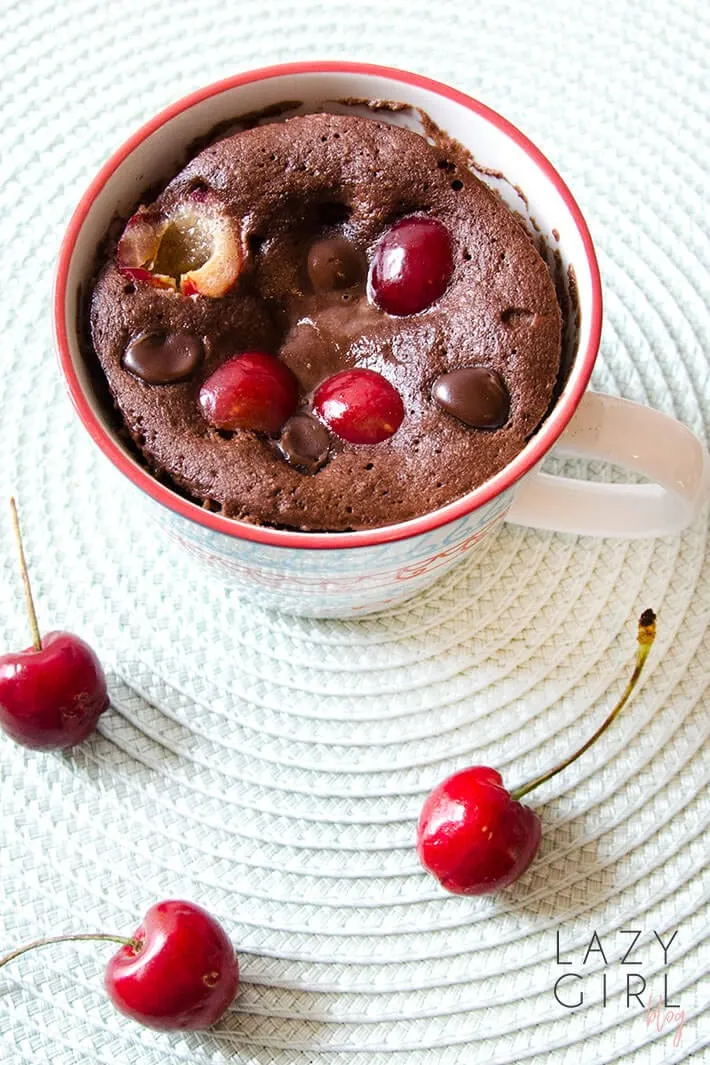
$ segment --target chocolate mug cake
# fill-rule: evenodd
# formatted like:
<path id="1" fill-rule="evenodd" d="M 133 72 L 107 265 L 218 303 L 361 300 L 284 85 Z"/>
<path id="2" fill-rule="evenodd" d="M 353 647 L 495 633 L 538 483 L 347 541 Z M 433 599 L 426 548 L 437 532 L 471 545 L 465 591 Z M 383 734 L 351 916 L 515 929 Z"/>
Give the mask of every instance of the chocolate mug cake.
<path id="1" fill-rule="evenodd" d="M 297 530 L 340 531 L 380 527 L 424 514 L 458 498 L 498 472 L 522 449 L 549 409 L 559 371 L 562 318 L 549 270 L 519 222 L 474 174 L 417 133 L 369 118 L 319 113 L 246 129 L 202 149 L 150 204 L 138 207 L 98 274 L 91 297 L 90 322 L 93 345 L 123 424 L 150 470 L 194 501 L 242 521 Z"/>

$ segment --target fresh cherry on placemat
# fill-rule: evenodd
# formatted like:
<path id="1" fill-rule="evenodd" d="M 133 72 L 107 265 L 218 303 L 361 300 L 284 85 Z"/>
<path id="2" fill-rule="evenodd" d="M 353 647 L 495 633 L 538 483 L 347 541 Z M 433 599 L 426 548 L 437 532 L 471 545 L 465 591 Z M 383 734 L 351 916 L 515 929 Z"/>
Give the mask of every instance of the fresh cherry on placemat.
<path id="1" fill-rule="evenodd" d="M 497 891 L 517 880 L 527 869 L 536 855 L 541 837 L 541 822 L 537 813 L 518 801 L 525 795 L 560 772 L 584 753 L 610 725 L 626 703 L 638 680 L 655 637 L 657 619 L 650 608 L 641 615 L 638 626 L 636 663 L 631 677 L 618 703 L 592 736 L 573 754 L 558 765 L 510 792 L 505 788 L 500 773 L 486 766 L 472 766 L 456 773 L 432 790 L 424 805 L 417 826 L 417 851 L 423 866 L 436 877 L 445 889 L 456 894 L 479 895 Z"/>
<path id="2" fill-rule="evenodd" d="M 99 717 L 109 705 L 105 676 L 97 657 L 91 648 L 77 636 L 67 632 L 51 632 L 41 638 L 33 601 L 21 536 L 15 501 L 11 498 L 11 510 L 33 639 L 33 646 L 20 652 L 0 655 L 0 727 L 20 745 L 37 750 L 48 750 L 68 748 L 82 741 L 94 730 Z"/>
<path id="3" fill-rule="evenodd" d="M 109 960 L 105 973 L 105 986 L 111 1002 L 119 1011 L 146 1026 L 162 1030 L 198 1030 L 210 1027 L 220 1019 L 235 997 L 239 983 L 239 964 L 232 945 L 223 928 L 213 916 L 196 904 L 180 900 L 166 900 L 149 907 L 140 926 L 130 939 L 102 933 L 67 935 L 39 939 L 0 958 L 0 968 L 20 955 L 39 947 L 61 942 L 104 941 L 119 943 L 121 948 Z"/>

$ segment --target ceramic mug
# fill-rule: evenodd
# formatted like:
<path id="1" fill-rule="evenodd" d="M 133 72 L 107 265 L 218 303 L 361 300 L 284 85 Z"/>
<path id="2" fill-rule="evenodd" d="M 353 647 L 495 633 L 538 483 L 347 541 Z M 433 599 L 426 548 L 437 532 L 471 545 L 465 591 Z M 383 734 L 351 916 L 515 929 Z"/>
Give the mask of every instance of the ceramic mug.
<path id="1" fill-rule="evenodd" d="M 61 368 L 73 402 L 84 427 L 133 492 L 158 520 L 167 534 L 252 601 L 287 612 L 320 617 L 354 617 L 389 608 L 425 588 L 490 535 L 504 519 L 537 528 L 601 536 L 646 537 L 678 533 L 690 523 L 709 495 L 710 463 L 704 446 L 685 426 L 660 412 L 614 397 L 586 391 L 598 351 L 602 319 L 601 284 L 593 244 L 584 219 L 568 188 L 542 153 L 509 122 L 479 102 L 443 84 L 400 70 L 348 62 L 301 62 L 242 73 L 187 96 L 144 125 L 108 161 L 93 180 L 71 220 L 60 251 L 54 298 L 54 327 Z M 340 109 L 334 102 L 346 98 L 399 101 L 412 105 L 411 111 L 378 111 L 377 118 L 420 129 L 417 107 L 473 154 L 481 177 L 530 221 L 536 234 L 554 254 L 561 278 L 576 278 L 573 349 L 569 353 L 565 381 L 554 407 L 523 450 L 505 468 L 481 486 L 436 511 L 399 524 L 348 533 L 309 533 L 257 526 L 210 513 L 154 479 L 115 434 L 82 350 L 76 315 L 79 293 L 90 282 L 98 246 L 115 215 L 127 217 L 140 201 L 143 190 L 177 172 L 184 163 L 187 145 L 219 123 L 286 101 L 302 101 L 297 113 Z M 646 476 L 653 483 L 619 484 L 589 482 L 540 473 L 539 465 L 551 450 L 606 460 Z"/>

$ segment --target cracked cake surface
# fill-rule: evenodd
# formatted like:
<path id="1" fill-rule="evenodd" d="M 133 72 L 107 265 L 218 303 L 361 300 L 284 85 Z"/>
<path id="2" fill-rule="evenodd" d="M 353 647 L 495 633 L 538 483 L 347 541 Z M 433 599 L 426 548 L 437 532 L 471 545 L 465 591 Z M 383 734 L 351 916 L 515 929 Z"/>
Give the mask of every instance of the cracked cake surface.
<path id="1" fill-rule="evenodd" d="M 480 180 L 414 132 L 372 119 L 316 113 L 256 127 L 223 139 L 201 151 L 127 226 L 124 237 L 100 271 L 91 296 L 90 321 L 93 345 L 120 416 L 149 469 L 192 499 L 246 522 L 305 530 L 343 531 L 388 525 L 434 510 L 486 481 L 515 457 L 548 411 L 560 366 L 561 315 L 549 271 L 517 219 Z M 379 307 L 367 276 L 382 240 L 399 221 L 413 217 L 437 220 L 449 233 L 452 268 L 442 293 L 416 314 L 391 314 Z M 265 352 L 277 358 L 296 377 L 294 420 L 280 430 L 226 429 L 210 423 L 200 402 L 202 387 L 223 364 L 244 352 Z M 401 423 L 389 437 L 372 443 L 351 443 L 313 414 L 313 395 L 333 374 L 356 369 L 375 371 L 396 389 L 404 407 Z M 482 396 L 504 411 L 498 418 L 481 416 Z M 309 461 L 310 436 L 317 440 L 318 460 Z"/>

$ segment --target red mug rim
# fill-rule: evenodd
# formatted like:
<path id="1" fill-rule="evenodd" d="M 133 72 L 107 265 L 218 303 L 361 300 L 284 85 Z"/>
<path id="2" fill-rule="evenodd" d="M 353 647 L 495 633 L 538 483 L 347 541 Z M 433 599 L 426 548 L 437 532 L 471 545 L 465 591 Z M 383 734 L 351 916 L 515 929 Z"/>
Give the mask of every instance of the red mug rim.
<path id="1" fill-rule="evenodd" d="M 507 490 L 544 457 L 570 421 L 589 382 L 599 347 L 602 319 L 601 279 L 592 240 L 580 208 L 559 174 L 540 150 L 509 121 L 472 97 L 435 80 L 396 68 L 356 62 L 309 61 L 274 65 L 244 72 L 214 83 L 181 98 L 143 125 L 116 150 L 95 176 L 73 213 L 60 248 L 53 295 L 54 330 L 60 366 L 73 404 L 84 427 L 107 458 L 125 476 L 157 502 L 194 523 L 226 535 L 274 547 L 325 549 L 364 547 L 407 539 L 433 530 L 461 518 Z M 113 173 L 141 143 L 172 118 L 204 100 L 241 85 L 281 76 L 316 72 L 373 75 L 387 78 L 436 93 L 477 113 L 512 139 L 534 162 L 558 192 L 569 211 L 580 234 L 591 277 L 592 290 L 589 341 L 575 361 L 580 364 L 573 386 L 563 395 L 529 447 L 490 480 L 444 507 L 407 521 L 379 528 L 345 533 L 318 533 L 274 529 L 253 525 L 206 511 L 163 485 L 127 457 L 89 404 L 72 360 L 68 338 L 66 299 L 69 270 L 76 241 L 93 203 Z"/>

